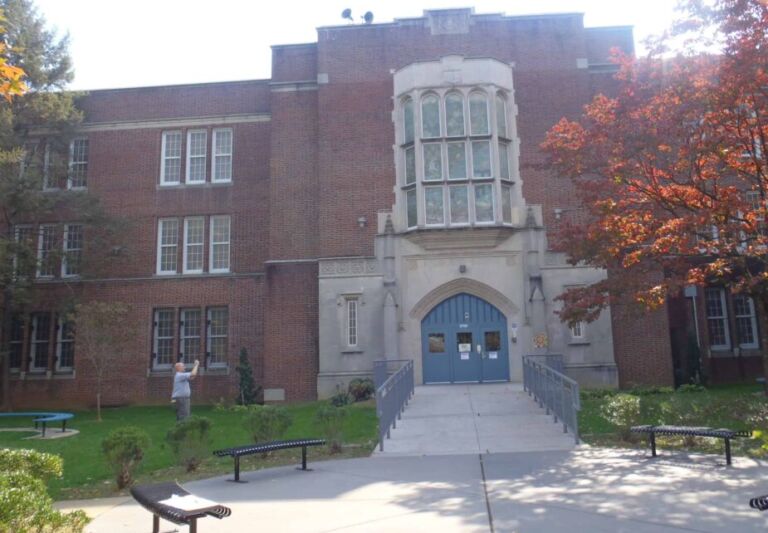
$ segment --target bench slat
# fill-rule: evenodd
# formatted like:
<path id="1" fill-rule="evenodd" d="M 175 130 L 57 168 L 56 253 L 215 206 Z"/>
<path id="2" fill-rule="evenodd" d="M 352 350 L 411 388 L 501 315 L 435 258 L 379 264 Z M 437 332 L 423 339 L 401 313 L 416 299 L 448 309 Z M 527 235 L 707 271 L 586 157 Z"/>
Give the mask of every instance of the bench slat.
<path id="1" fill-rule="evenodd" d="M 199 510 L 190 512 L 163 504 L 158 502 L 169 498 L 174 495 L 185 496 L 192 494 L 176 483 L 169 482 L 153 485 L 138 486 L 131 488 L 130 492 L 136 501 L 153 514 L 177 524 L 188 524 L 193 520 L 207 515 L 221 519 L 231 515 L 231 509 L 219 504 Z"/>
<path id="2" fill-rule="evenodd" d="M 247 445 L 223 449 L 214 451 L 213 454 L 220 457 L 231 456 L 233 457 L 261 453 L 283 449 L 310 446 L 325 445 L 325 440 L 319 439 L 295 439 L 297 440 L 277 441 Z"/>

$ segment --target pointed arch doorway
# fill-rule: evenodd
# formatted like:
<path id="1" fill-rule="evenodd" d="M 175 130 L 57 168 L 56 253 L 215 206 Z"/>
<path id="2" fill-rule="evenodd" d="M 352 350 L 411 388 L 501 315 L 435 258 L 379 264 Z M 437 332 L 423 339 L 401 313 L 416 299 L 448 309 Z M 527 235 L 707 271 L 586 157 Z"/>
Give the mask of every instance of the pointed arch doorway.
<path id="1" fill-rule="evenodd" d="M 499 309 L 479 297 L 466 293 L 459 293 L 447 298 L 434 307 L 421 321 L 423 378 L 424 383 L 476 383 L 509 381 L 509 357 L 507 335 L 507 319 Z"/>

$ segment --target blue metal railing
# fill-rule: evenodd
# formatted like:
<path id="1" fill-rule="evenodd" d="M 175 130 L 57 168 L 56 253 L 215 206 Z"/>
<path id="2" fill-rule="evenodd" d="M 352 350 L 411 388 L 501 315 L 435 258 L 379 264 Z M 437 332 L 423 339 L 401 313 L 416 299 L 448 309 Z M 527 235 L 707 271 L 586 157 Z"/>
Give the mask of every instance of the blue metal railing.
<path id="1" fill-rule="evenodd" d="M 374 381 L 376 385 L 376 408 L 379 421 L 379 447 L 383 452 L 384 437 L 390 438 L 391 429 L 396 428 L 396 423 L 400 418 L 408 402 L 413 395 L 415 385 L 413 360 L 379 360 L 374 362 Z M 398 367 L 393 370 L 394 365 Z"/>
<path id="2" fill-rule="evenodd" d="M 523 376 L 524 390 L 528 392 L 539 405 L 546 410 L 546 415 L 553 414 L 555 424 L 560 420 L 563 425 L 563 431 L 567 434 L 569 427 L 574 435 L 575 443 L 579 445 L 578 414 L 581 408 L 578 383 L 560 372 L 540 361 L 540 356 L 523 356 Z"/>

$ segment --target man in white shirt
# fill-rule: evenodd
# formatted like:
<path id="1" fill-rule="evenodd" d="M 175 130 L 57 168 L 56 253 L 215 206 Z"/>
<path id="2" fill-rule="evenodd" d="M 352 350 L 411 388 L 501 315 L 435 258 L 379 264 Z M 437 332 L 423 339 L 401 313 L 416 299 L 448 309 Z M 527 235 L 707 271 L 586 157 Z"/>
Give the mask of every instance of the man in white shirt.
<path id="1" fill-rule="evenodd" d="M 175 364 L 175 370 L 172 397 L 172 402 L 175 402 L 177 421 L 181 421 L 190 416 L 190 405 L 191 391 L 189 382 L 197 376 L 199 364 L 199 360 L 195 360 L 193 368 L 191 372 L 184 372 L 185 366 L 183 362 L 179 362 Z"/>

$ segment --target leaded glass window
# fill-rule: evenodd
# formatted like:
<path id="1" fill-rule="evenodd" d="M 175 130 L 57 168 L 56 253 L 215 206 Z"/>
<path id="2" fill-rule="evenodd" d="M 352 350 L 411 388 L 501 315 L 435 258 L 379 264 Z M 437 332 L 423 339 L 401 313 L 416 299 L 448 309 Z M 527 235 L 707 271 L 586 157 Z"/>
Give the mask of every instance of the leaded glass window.
<path id="1" fill-rule="evenodd" d="M 440 137 L 440 105 L 439 98 L 433 94 L 423 97 L 421 106 L 422 112 L 422 135 L 426 138 L 431 138 Z"/>
<path id="2" fill-rule="evenodd" d="M 475 220 L 480 223 L 493 222 L 494 220 L 493 203 L 493 185 L 491 184 L 474 185 L 475 215 Z"/>
<path id="3" fill-rule="evenodd" d="M 404 143 L 410 143 L 414 141 L 414 118 L 413 99 L 407 98 L 403 103 L 403 115 L 404 137 Z"/>
<path id="4" fill-rule="evenodd" d="M 423 145 L 424 163 L 424 180 L 442 180 L 443 177 L 442 172 L 441 143 L 426 143 Z"/>
<path id="5" fill-rule="evenodd" d="M 488 116 L 488 103 L 486 95 L 484 93 L 474 92 L 471 93 L 469 98 L 470 118 L 470 130 L 471 135 L 486 135 L 490 134 Z"/>
<path id="6" fill-rule="evenodd" d="M 467 175 L 466 164 L 466 153 L 465 142 L 455 142 L 447 143 L 448 169 L 449 179 L 466 179 Z"/>
<path id="7" fill-rule="evenodd" d="M 180 345 L 179 349 L 182 362 L 186 364 L 192 364 L 195 360 L 199 360 L 201 353 L 202 314 L 200 309 L 183 309 L 180 314 Z"/>
<path id="8" fill-rule="evenodd" d="M 450 194 L 450 220 L 451 224 L 469 224 L 469 204 L 468 199 L 467 186 L 462 185 L 460 186 L 452 186 L 449 188 Z"/>
<path id="9" fill-rule="evenodd" d="M 408 190 L 406 194 L 407 212 L 407 224 L 409 228 L 416 227 L 418 222 L 417 221 L 417 200 L 416 189 Z"/>
<path id="10" fill-rule="evenodd" d="M 512 224 L 511 203 L 511 187 L 507 185 L 501 185 L 501 196 L 502 218 L 504 223 Z"/>
<path id="11" fill-rule="evenodd" d="M 506 121 L 506 101 L 501 94 L 496 94 L 496 110 L 497 132 L 499 137 L 508 138 L 507 128 Z"/>
<path id="12" fill-rule="evenodd" d="M 724 290 L 716 288 L 708 288 L 705 292 L 705 299 L 708 329 L 709 333 L 710 345 L 712 349 L 721 350 L 730 348 L 730 343 Z"/>
<path id="13" fill-rule="evenodd" d="M 427 187 L 424 189 L 425 193 L 425 217 L 427 225 L 441 225 L 445 223 L 443 193 L 443 186 L 437 187 Z"/>
<path id="14" fill-rule="evenodd" d="M 413 184 L 416 180 L 416 167 L 415 148 L 411 146 L 406 148 L 404 153 L 405 155 L 405 174 L 406 184 Z"/>
<path id="15" fill-rule="evenodd" d="M 474 141 L 472 144 L 473 177 L 491 177 L 491 160 L 490 141 Z"/>
<path id="16" fill-rule="evenodd" d="M 186 183 L 202 183 L 206 181 L 207 137 L 207 130 L 194 130 L 187 133 L 187 168 Z"/>
<path id="17" fill-rule="evenodd" d="M 209 359 L 208 366 L 224 366 L 227 364 L 228 346 L 228 308 L 224 307 L 208 309 L 208 327 L 207 344 Z"/>
<path id="18" fill-rule="evenodd" d="M 446 124 L 447 136 L 464 136 L 465 132 L 464 120 L 463 97 L 459 92 L 452 92 L 447 94 L 445 98 L 446 120 Z"/>
<path id="19" fill-rule="evenodd" d="M 502 179 L 509 179 L 510 177 L 509 161 L 508 144 L 503 142 L 499 142 L 498 146 L 499 152 L 499 177 Z"/>
<path id="20" fill-rule="evenodd" d="M 757 331 L 757 326 L 753 302 L 752 299 L 744 295 L 733 295 L 733 305 L 736 329 L 740 348 L 758 348 Z"/>

